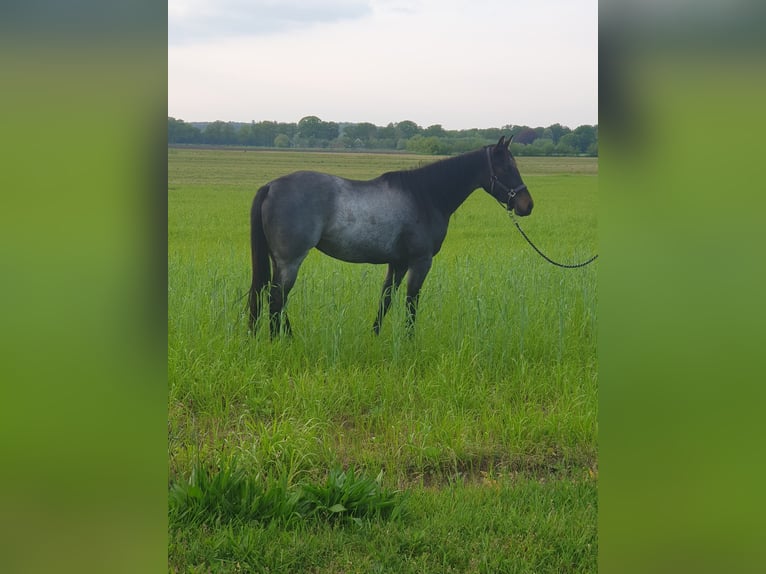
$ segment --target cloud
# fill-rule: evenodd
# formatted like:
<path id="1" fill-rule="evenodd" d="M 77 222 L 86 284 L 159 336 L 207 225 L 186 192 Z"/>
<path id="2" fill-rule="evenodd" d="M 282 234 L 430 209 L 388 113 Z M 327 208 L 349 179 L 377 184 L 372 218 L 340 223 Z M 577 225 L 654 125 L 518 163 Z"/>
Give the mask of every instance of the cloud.
<path id="1" fill-rule="evenodd" d="M 360 7 L 370 6 L 373 13 L 352 18 L 348 3 L 321 3 L 312 7 L 311 21 L 307 12 L 271 10 L 270 20 L 289 19 L 278 32 L 243 35 L 223 33 L 211 40 L 172 45 L 168 49 L 168 107 L 170 115 L 189 121 L 251 121 L 272 120 L 294 122 L 306 115 L 315 115 L 327 121 L 370 121 L 379 125 L 408 118 L 423 126 L 440 123 L 447 129 L 500 126 L 509 123 L 539 126 L 561 123 L 570 127 L 597 123 L 597 0 L 556 0 L 519 4 L 489 0 L 371 0 Z M 323 6 L 328 9 L 319 17 L 316 12 Z"/>
<path id="2" fill-rule="evenodd" d="M 370 0 L 168 0 L 168 40 L 170 44 L 184 44 L 225 38 L 257 36 L 279 33 L 317 24 L 363 18 L 374 13 Z"/>
<path id="3" fill-rule="evenodd" d="M 390 14 L 414 14 L 419 12 L 423 7 L 423 0 L 371 0 L 371 4 L 376 14 L 392 13 Z"/>

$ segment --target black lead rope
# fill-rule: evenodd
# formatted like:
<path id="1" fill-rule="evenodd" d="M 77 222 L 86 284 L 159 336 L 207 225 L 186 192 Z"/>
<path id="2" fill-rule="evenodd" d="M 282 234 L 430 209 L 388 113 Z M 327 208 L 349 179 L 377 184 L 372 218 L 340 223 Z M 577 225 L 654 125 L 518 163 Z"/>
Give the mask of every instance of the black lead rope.
<path id="1" fill-rule="evenodd" d="M 513 209 L 511 206 L 511 202 L 520 191 L 527 189 L 527 186 L 523 183 L 512 189 L 502 183 L 494 172 L 494 168 L 491 159 L 490 147 L 486 148 L 488 162 L 490 175 L 490 193 L 494 196 L 494 186 L 498 186 L 508 193 L 508 197 L 505 206 L 516 227 L 524 238 L 537 253 L 550 263 L 561 268 L 578 268 L 583 267 L 591 263 L 598 258 L 598 254 L 583 262 L 578 264 L 565 264 L 559 263 L 551 259 L 542 252 L 529 238 L 519 225 L 514 216 Z M 498 203 L 503 204 L 499 199 Z"/>
<path id="2" fill-rule="evenodd" d="M 562 264 L 551 259 L 542 252 L 529 238 L 519 225 L 515 218 L 512 210 L 507 211 L 516 227 L 524 238 L 537 253 L 550 263 L 561 268 L 578 268 L 583 267 L 591 263 L 598 258 L 598 253 L 582 263 L 574 264 Z"/>

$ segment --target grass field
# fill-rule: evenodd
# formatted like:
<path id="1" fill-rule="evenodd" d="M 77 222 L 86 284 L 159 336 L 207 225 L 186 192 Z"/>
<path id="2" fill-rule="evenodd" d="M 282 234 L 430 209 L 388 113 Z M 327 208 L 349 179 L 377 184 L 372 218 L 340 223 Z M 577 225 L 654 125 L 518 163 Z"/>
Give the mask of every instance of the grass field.
<path id="1" fill-rule="evenodd" d="M 313 251 L 304 263 L 289 305 L 294 338 L 270 342 L 264 328 L 254 337 L 247 336 L 244 295 L 249 284 L 249 206 L 257 189 L 272 178 L 299 169 L 312 169 L 362 179 L 435 160 L 431 157 L 384 154 L 168 149 L 169 460 L 169 571 L 179 572 L 595 572 L 597 552 L 597 451 L 596 264 L 575 271 L 552 267 L 531 250 L 495 201 L 480 189 L 454 214 L 448 235 L 423 288 L 415 335 L 407 338 L 401 292 L 378 338 L 370 332 L 385 267 L 347 264 Z M 536 202 L 533 215 L 520 221 L 526 232 L 552 259 L 579 262 L 596 252 L 597 159 L 589 158 L 518 158 L 519 168 Z"/>

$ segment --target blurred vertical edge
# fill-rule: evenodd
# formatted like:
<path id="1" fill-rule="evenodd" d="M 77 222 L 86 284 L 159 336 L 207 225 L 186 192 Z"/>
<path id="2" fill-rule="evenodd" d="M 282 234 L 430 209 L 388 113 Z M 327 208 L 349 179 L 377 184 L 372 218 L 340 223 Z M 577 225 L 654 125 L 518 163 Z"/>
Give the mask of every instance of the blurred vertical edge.
<path id="1" fill-rule="evenodd" d="M 0 569 L 4 572 L 145 572 L 166 570 L 166 333 L 166 149 L 167 5 L 140 0 L 127 3 L 88 0 L 77 2 L 5 2 L 0 10 L 0 67 L 3 71 L 0 107 L 2 118 L 0 187 L 3 207 L 0 211 L 2 338 L 0 342 L 0 414 L 2 471 L 0 481 Z"/>
<path id="2" fill-rule="evenodd" d="M 599 572 L 766 572 L 763 544 L 764 399 L 763 352 L 766 330 L 764 236 L 764 154 L 766 83 L 763 2 L 625 2 L 600 2 L 599 57 L 600 162 L 599 359 L 600 397 Z"/>

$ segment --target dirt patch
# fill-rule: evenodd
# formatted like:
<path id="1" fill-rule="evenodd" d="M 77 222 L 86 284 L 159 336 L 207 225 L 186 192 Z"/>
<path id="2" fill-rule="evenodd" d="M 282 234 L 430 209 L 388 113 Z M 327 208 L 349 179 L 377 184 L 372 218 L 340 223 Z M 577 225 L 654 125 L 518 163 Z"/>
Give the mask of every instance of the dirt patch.
<path id="1" fill-rule="evenodd" d="M 439 463 L 408 467 L 405 475 L 399 482 L 399 488 L 405 488 L 416 485 L 428 488 L 440 488 L 457 482 L 490 486 L 495 485 L 498 479 L 519 478 L 537 480 L 544 483 L 549 480 L 576 479 L 598 480 L 598 466 L 595 457 L 572 458 L 552 454 L 540 457 L 518 457 L 514 458 L 483 456 Z"/>

